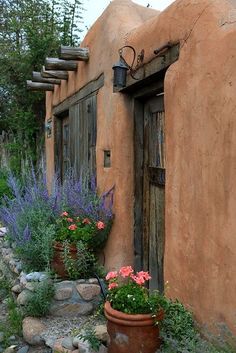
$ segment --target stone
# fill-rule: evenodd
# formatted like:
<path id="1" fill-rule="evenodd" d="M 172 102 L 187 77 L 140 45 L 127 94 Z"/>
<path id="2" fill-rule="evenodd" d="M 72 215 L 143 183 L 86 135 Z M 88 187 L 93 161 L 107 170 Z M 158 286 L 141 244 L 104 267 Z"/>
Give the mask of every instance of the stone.
<path id="1" fill-rule="evenodd" d="M 73 342 L 73 338 L 71 337 L 67 337 L 63 338 L 63 339 L 61 343 L 62 347 L 63 347 L 70 350 L 74 350 Z"/>
<path id="2" fill-rule="evenodd" d="M 0 236 L 4 236 L 7 232 L 7 228 L 5 227 L 1 227 L 0 230 Z"/>
<path id="3" fill-rule="evenodd" d="M 54 299 L 59 301 L 64 300 L 71 298 L 73 291 L 72 287 L 64 287 L 60 286 L 62 287 L 55 287 L 55 292 Z"/>
<path id="4" fill-rule="evenodd" d="M 52 353 L 51 349 L 50 349 L 47 347 L 37 346 L 39 347 L 33 346 L 29 349 L 28 353 Z"/>
<path id="5" fill-rule="evenodd" d="M 80 339 L 78 339 L 78 349 L 79 353 L 94 353 L 96 352 L 93 350 L 92 350 L 88 341 L 84 341 Z M 95 353 L 102 353 L 107 353 L 107 349 L 102 343 L 101 346 L 100 346 L 98 351 Z M 75 351 L 72 352 L 75 353 Z"/>
<path id="6" fill-rule="evenodd" d="M 57 338 L 55 337 L 48 337 L 46 338 L 45 339 L 45 345 L 48 347 L 53 348 L 53 347 L 55 343 Z"/>
<path id="7" fill-rule="evenodd" d="M 75 350 L 73 349 L 74 350 L 67 349 L 62 346 L 62 343 L 63 339 L 57 339 L 55 343 L 52 350 L 53 353 L 71 353 Z"/>
<path id="8" fill-rule="evenodd" d="M 26 275 L 26 280 L 29 281 L 39 281 L 41 274 L 40 272 L 33 272 Z"/>
<path id="9" fill-rule="evenodd" d="M 80 353 L 91 353 L 91 351 L 90 346 L 88 341 L 84 341 L 80 339 L 78 341 L 78 349 Z"/>
<path id="10" fill-rule="evenodd" d="M 81 340 L 82 339 L 77 336 L 74 336 L 72 340 L 74 340 L 72 342 L 74 347 L 78 348 L 79 343 Z"/>
<path id="11" fill-rule="evenodd" d="M 11 345 L 11 346 L 5 349 L 4 352 L 5 353 L 15 353 L 16 351 L 17 346 L 15 345 Z"/>
<path id="12" fill-rule="evenodd" d="M 16 336 L 15 335 L 11 335 L 9 338 L 10 341 L 15 341 L 16 340 Z"/>
<path id="13" fill-rule="evenodd" d="M 45 273 L 41 273 L 39 279 L 40 282 L 47 280 L 49 278 L 47 274 Z"/>
<path id="14" fill-rule="evenodd" d="M 89 301 L 93 300 L 94 298 L 100 294 L 101 290 L 100 291 L 100 286 L 95 284 L 78 284 L 76 287 L 77 290 L 80 295 L 84 300 Z"/>
<path id="15" fill-rule="evenodd" d="M 98 284 L 98 280 L 95 278 L 91 278 L 87 281 L 91 284 Z"/>
<path id="16" fill-rule="evenodd" d="M 50 308 L 50 313 L 51 315 L 59 317 L 64 316 L 68 317 L 80 315 L 89 315 L 93 310 L 93 305 L 90 303 L 63 303 L 61 304 L 52 304 Z"/>
<path id="17" fill-rule="evenodd" d="M 23 305 L 23 306 L 27 304 L 28 299 L 31 294 L 31 292 L 29 290 L 25 289 L 18 295 L 17 300 L 17 304 L 19 305 Z"/>
<path id="18" fill-rule="evenodd" d="M 95 334 L 98 339 L 103 342 L 107 342 L 108 340 L 108 336 L 107 327 L 104 323 L 104 325 L 96 325 L 95 328 Z"/>
<path id="19" fill-rule="evenodd" d="M 22 263 L 19 261 L 17 261 L 16 264 L 16 268 L 19 274 L 21 272 L 22 268 Z"/>
<path id="20" fill-rule="evenodd" d="M 33 292 L 37 289 L 38 285 L 38 283 L 36 282 L 27 282 L 25 286 L 25 289 L 27 289 L 32 292 Z"/>
<path id="21" fill-rule="evenodd" d="M 44 340 L 41 336 L 44 331 L 46 331 L 46 326 L 42 323 L 38 319 L 30 317 L 26 317 L 23 321 L 23 329 L 22 327 L 23 332 L 23 336 L 26 342 L 31 345 L 40 345 L 44 344 Z"/>
<path id="22" fill-rule="evenodd" d="M 17 349 L 17 353 L 27 353 L 29 351 L 29 347 L 30 346 L 26 345 L 22 347 L 18 350 Z"/>
<path id="23" fill-rule="evenodd" d="M 11 289 L 11 291 L 17 294 L 21 293 L 22 289 L 21 285 L 19 284 L 14 285 Z"/>

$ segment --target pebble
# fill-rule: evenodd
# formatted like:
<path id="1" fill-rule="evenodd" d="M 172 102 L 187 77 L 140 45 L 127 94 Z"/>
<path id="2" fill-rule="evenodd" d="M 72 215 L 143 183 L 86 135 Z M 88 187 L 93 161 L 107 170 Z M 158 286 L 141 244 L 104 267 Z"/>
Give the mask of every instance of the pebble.
<path id="1" fill-rule="evenodd" d="M 17 349 L 17 353 L 27 353 L 29 351 L 29 347 L 30 346 L 26 345 L 22 347 L 18 350 Z"/>
<path id="2" fill-rule="evenodd" d="M 4 350 L 4 353 L 15 353 L 16 351 L 17 346 L 15 345 L 13 345 L 9 347 Z"/>
<path id="3" fill-rule="evenodd" d="M 62 347 L 63 347 L 70 350 L 74 350 L 73 340 L 72 337 L 67 337 L 63 338 L 63 339 L 61 343 Z"/>

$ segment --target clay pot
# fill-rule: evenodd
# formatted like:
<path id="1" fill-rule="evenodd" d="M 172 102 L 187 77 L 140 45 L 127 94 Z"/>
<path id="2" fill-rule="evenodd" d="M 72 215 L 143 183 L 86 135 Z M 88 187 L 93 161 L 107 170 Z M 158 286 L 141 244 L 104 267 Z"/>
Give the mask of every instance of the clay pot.
<path id="1" fill-rule="evenodd" d="M 159 325 L 155 325 L 155 321 L 161 321 L 164 316 L 164 312 L 161 310 L 154 319 L 151 314 L 127 314 L 113 309 L 108 301 L 107 303 L 106 301 L 104 309 L 105 315 L 108 321 L 107 328 L 110 340 L 108 347 L 108 353 L 154 353 L 159 348 L 161 344 L 161 340 L 159 336 Z"/>
<path id="2" fill-rule="evenodd" d="M 63 260 L 64 244 L 60 242 L 55 242 L 53 246 L 54 251 L 53 258 L 51 262 L 51 267 L 54 272 L 60 277 L 63 279 L 68 279 L 69 277 L 68 273 L 65 267 L 64 261 Z M 77 249 L 75 245 L 69 245 L 69 247 L 70 257 L 75 260 L 77 259 Z"/>

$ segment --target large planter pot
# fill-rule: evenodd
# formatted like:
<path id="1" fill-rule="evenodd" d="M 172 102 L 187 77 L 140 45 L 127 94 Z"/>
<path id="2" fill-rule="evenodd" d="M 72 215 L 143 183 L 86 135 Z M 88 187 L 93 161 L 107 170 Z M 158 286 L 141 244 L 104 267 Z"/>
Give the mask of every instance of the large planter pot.
<path id="1" fill-rule="evenodd" d="M 164 315 L 163 311 L 159 312 L 154 319 L 151 314 L 137 314 L 133 315 L 124 313 L 113 309 L 108 301 L 107 303 L 106 301 L 104 309 L 105 315 L 108 321 L 107 324 L 107 328 L 110 340 L 108 347 L 108 353 L 155 353 L 160 346 L 161 342 L 159 335 L 159 325 L 155 325 L 155 322 L 159 322 L 163 319 Z"/>
<path id="2" fill-rule="evenodd" d="M 51 262 L 51 267 L 54 272 L 60 277 L 63 279 L 68 279 L 69 277 L 67 270 L 66 270 L 63 258 L 64 248 L 64 244 L 60 242 L 55 242 L 53 246 L 54 253 L 53 254 L 53 258 Z M 77 256 L 77 249 L 75 245 L 69 245 L 69 255 L 72 259 L 76 260 Z"/>

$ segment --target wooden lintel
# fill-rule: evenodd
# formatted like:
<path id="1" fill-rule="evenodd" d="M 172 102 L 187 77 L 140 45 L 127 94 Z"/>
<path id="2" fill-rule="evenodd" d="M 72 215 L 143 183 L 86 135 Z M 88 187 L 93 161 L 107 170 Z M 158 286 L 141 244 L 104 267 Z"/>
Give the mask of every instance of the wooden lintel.
<path id="1" fill-rule="evenodd" d="M 150 81 L 151 82 L 156 76 L 160 75 L 173 63 L 178 60 L 179 54 L 179 44 L 175 44 L 170 48 L 165 51 L 162 56 L 155 57 L 149 62 L 140 67 L 134 72 L 132 73 L 132 77 L 129 73 L 127 76 L 126 88 L 116 89 L 113 91 L 118 92 L 131 93 L 136 91 Z"/>
<path id="2" fill-rule="evenodd" d="M 25 81 L 27 82 L 27 89 L 33 91 L 54 91 L 54 86 L 53 84 L 37 82 L 33 82 L 30 80 Z"/>
<path id="3" fill-rule="evenodd" d="M 88 48 L 76 47 L 65 46 L 61 46 L 59 49 L 59 57 L 60 59 L 71 60 L 88 61 L 89 59 L 89 50 Z"/>
<path id="4" fill-rule="evenodd" d="M 45 63 L 45 69 L 48 70 L 59 70 L 72 71 L 76 71 L 78 63 L 75 61 L 71 61 L 63 60 L 56 58 L 46 58 Z"/>
<path id="5" fill-rule="evenodd" d="M 45 78 L 53 78 L 63 80 L 68 80 L 68 73 L 67 71 L 51 70 L 47 70 L 46 71 L 45 66 L 43 66 L 41 72 L 42 77 Z"/>
<path id="6" fill-rule="evenodd" d="M 35 82 L 49 83 L 53 84 L 60 85 L 61 81 L 60 79 L 50 78 L 46 78 L 42 77 L 41 73 L 39 72 L 37 72 L 33 71 L 32 74 L 32 81 Z"/>
<path id="7" fill-rule="evenodd" d="M 93 81 L 91 81 L 83 87 L 77 92 L 71 96 L 67 98 L 62 102 L 53 108 L 53 114 L 58 116 L 64 114 L 64 112 L 68 111 L 70 107 L 74 105 L 79 101 L 98 91 L 104 84 L 104 75 L 103 73 Z"/>

